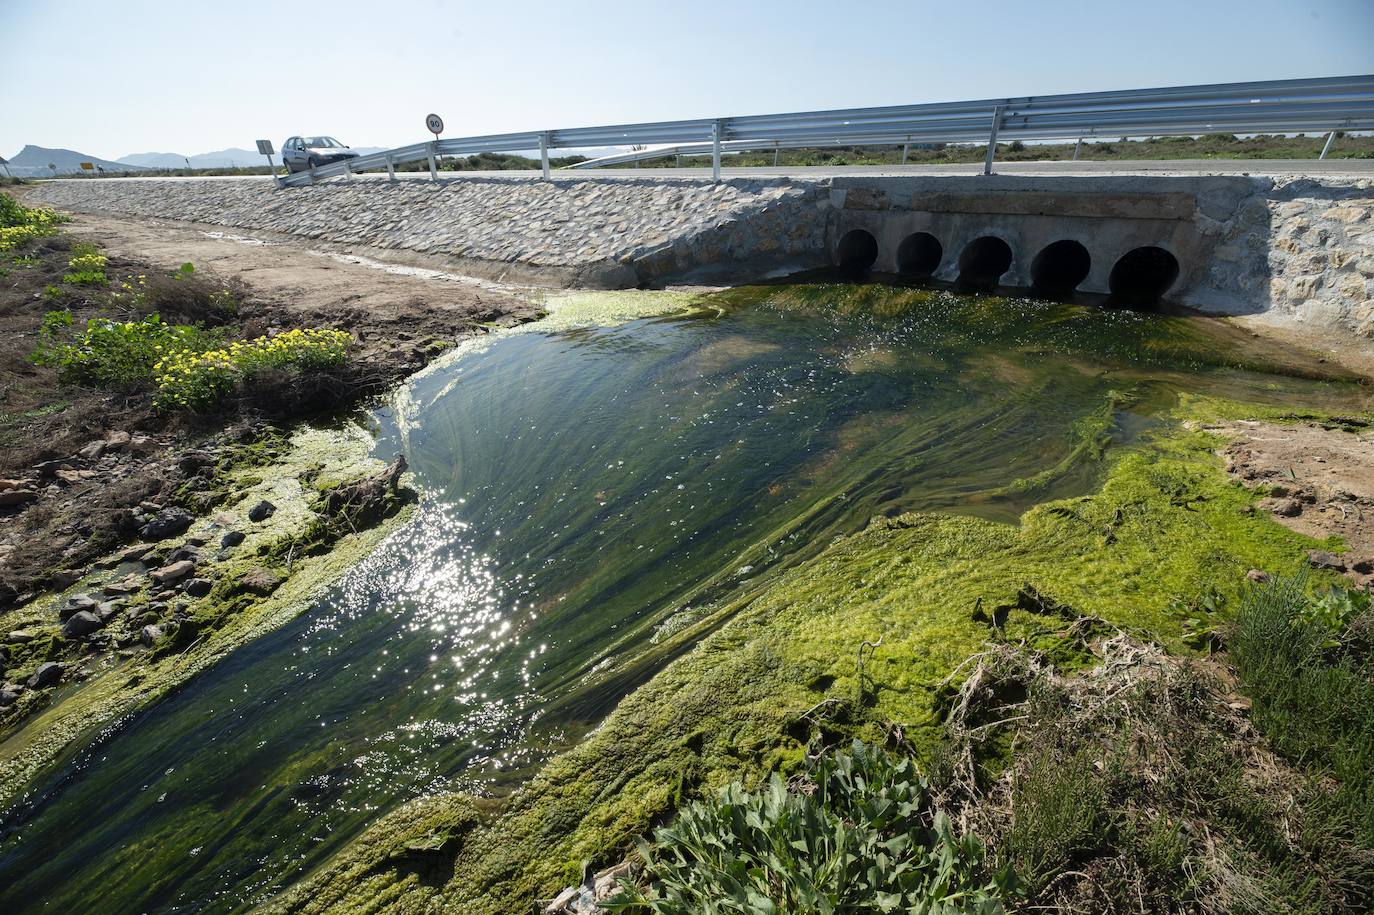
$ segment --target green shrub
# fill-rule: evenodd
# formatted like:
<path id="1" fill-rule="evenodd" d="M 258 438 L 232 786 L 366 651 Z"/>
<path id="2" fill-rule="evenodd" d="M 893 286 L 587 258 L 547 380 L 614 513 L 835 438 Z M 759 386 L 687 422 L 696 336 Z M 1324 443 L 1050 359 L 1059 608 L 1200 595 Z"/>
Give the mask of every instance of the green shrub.
<path id="1" fill-rule="evenodd" d="M 212 334 L 198 328 L 165 324 L 156 314 L 139 321 L 121 322 L 100 318 L 89 320 L 82 336 L 71 343 L 55 341 L 61 322 L 45 319 L 44 328 L 48 335 L 31 357 L 38 364 L 55 366 L 63 383 L 89 385 L 107 389 L 132 392 L 149 388 L 153 382 L 155 365 L 169 352 L 201 351 L 214 345 L 218 341 Z M 50 317 L 63 313 L 49 312 Z"/>
<path id="2" fill-rule="evenodd" d="M 105 256 L 100 254 L 95 246 L 90 244 L 79 244 L 73 248 L 73 254 L 68 262 L 68 271 L 63 276 L 63 282 L 75 285 L 106 285 L 108 281 L 105 270 L 108 260 Z"/>
<path id="3" fill-rule="evenodd" d="M 1000 913 L 1015 884 L 1009 873 L 985 874 L 983 845 L 972 833 L 957 837 L 948 816 L 933 809 L 927 783 L 908 759 L 895 760 L 884 752 L 856 741 L 850 751 L 823 756 L 808 765 L 806 784 L 793 791 L 775 774 L 763 792 L 749 792 L 737 783 L 722 789 L 716 797 L 687 806 L 672 825 L 656 830 L 652 844 L 640 843 L 651 882 L 647 893 L 626 882 L 623 894 L 604 906 L 613 912 L 641 908 L 660 915 L 699 913 L 867 913 L 871 912 Z"/>
<path id="4" fill-rule="evenodd" d="M 58 225 L 67 219 L 48 209 L 24 207 L 7 194 L 0 193 L 0 251 L 6 251 L 15 249 L 32 239 L 56 234 Z"/>
<path id="5" fill-rule="evenodd" d="M 212 408 L 240 383 L 256 384 L 342 366 L 351 340 L 347 332 L 315 329 L 296 329 L 276 336 L 236 342 L 227 347 L 197 351 L 190 349 L 170 352 L 154 366 L 158 405 L 164 408 L 199 410 Z"/>

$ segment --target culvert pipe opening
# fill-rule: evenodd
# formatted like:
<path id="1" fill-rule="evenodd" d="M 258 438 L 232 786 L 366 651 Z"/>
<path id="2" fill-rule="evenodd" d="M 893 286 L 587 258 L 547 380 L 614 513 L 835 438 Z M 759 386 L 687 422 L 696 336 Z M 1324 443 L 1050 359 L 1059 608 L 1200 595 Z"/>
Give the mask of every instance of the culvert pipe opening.
<path id="1" fill-rule="evenodd" d="M 1011 266 L 1013 255 L 1010 246 L 1003 239 L 993 236 L 983 236 L 972 241 L 965 247 L 960 255 L 958 264 L 959 270 L 958 285 L 965 288 L 980 290 L 989 290 L 996 287 L 1001 277 Z"/>
<path id="2" fill-rule="evenodd" d="M 847 233 L 840 239 L 836 253 L 840 270 L 852 275 L 860 275 L 867 272 L 876 261 L 878 254 L 878 245 L 875 237 L 866 230 L 856 229 Z"/>
<path id="3" fill-rule="evenodd" d="M 1073 240 L 1060 240 L 1047 245 L 1032 261 L 1031 270 L 1032 286 L 1036 291 L 1049 295 L 1067 295 L 1073 292 L 1087 276 L 1091 267 L 1091 258 L 1085 245 Z"/>
<path id="4" fill-rule="evenodd" d="M 1109 276 L 1108 285 L 1112 298 L 1123 303 L 1138 305 L 1153 305 L 1158 303 L 1164 294 L 1177 280 L 1180 270 L 1177 258 L 1167 250 L 1154 246 L 1143 246 L 1129 251 L 1116 262 Z"/>
<path id="5" fill-rule="evenodd" d="M 936 237 L 926 232 L 918 232 L 906 237 L 900 244 L 897 251 L 897 268 L 900 275 L 916 278 L 927 278 L 934 274 L 943 259 L 943 247 Z"/>

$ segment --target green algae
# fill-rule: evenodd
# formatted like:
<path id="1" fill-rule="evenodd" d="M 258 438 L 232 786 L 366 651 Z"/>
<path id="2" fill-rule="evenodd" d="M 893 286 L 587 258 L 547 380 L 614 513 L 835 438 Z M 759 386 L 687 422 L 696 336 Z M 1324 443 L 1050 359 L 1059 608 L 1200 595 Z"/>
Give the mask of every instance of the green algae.
<path id="1" fill-rule="evenodd" d="M 946 678 L 990 637 L 1041 639 L 1047 628 L 1034 615 L 1013 608 L 1000 634 L 976 619 L 978 606 L 1014 606 L 1025 584 L 1080 613 L 1146 631 L 1180 651 L 1185 625 L 1176 600 L 1214 586 L 1224 597 L 1238 597 L 1250 567 L 1279 572 L 1295 569 L 1311 541 L 1250 510 L 1256 497 L 1228 480 L 1214 452 L 1218 437 L 1186 427 L 1176 416 L 1144 442 L 1116 457 L 1096 493 L 1034 506 L 1016 524 L 918 512 L 880 520 L 829 545 L 818 557 L 784 572 L 734 612 L 728 622 L 621 702 L 602 725 L 574 749 L 550 761 L 536 778 L 466 836 L 453 855 L 452 875 L 445 883 L 389 864 L 388 856 L 449 810 L 471 809 L 468 797 L 443 796 L 417 801 L 380 821 L 347 851 L 271 907 L 276 911 L 423 911 L 438 907 L 481 913 L 521 911 L 576 880 L 584 860 L 606 865 L 620 858 L 632 839 L 669 817 L 684 796 L 698 796 L 733 779 L 756 785 L 770 771 L 790 772 L 818 728 L 831 740 L 855 735 L 880 740 L 888 722 L 897 723 L 916 746 L 931 752 L 940 738 Z M 839 700 L 843 713 L 831 719 L 805 715 L 827 699 Z M 861 670 L 857 646 L 882 639 Z M 1197 416 L 1197 402 L 1179 411 Z"/>

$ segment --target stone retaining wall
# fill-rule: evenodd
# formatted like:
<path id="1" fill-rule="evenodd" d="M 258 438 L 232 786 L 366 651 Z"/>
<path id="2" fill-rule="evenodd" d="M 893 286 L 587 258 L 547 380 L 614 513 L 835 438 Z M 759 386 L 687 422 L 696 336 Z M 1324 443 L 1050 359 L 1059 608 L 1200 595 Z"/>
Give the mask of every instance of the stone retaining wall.
<path id="1" fill-rule="evenodd" d="M 34 201 L 64 209 L 105 211 L 301 236 L 343 248 L 362 247 L 386 251 L 391 259 L 425 262 L 500 280 L 613 288 L 657 283 L 668 277 L 746 264 L 754 271 L 813 265 L 826 259 L 824 226 L 815 185 L 778 179 L 737 179 L 719 183 L 688 179 L 556 179 L 468 177 L 438 181 L 406 180 L 394 183 L 374 178 L 326 181 L 310 187 L 277 189 L 267 179 L 186 179 L 74 180 L 47 182 L 29 196 Z"/>

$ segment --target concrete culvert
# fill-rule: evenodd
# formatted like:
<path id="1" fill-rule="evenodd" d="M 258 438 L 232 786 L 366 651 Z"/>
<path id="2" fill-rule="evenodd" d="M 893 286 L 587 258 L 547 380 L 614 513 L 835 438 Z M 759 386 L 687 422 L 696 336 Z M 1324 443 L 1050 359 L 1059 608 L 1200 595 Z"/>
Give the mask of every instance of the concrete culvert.
<path id="1" fill-rule="evenodd" d="M 1033 289 L 1048 295 L 1066 295 L 1073 292 L 1087 276 L 1091 267 L 1091 258 L 1085 245 L 1073 240 L 1059 240 L 1045 247 L 1032 261 L 1031 274 Z"/>
<path id="2" fill-rule="evenodd" d="M 1112 298 L 1126 304 L 1147 305 L 1156 304 L 1177 279 L 1180 271 L 1178 260 L 1173 254 L 1162 248 L 1153 246 L 1144 246 L 1129 251 L 1116 262 L 1109 276 L 1108 284 Z"/>
<path id="3" fill-rule="evenodd" d="M 943 246 L 933 235 L 923 232 L 917 232 L 905 238 L 897 249 L 897 267 L 900 274 L 911 277 L 926 278 L 935 273 L 943 257 Z"/>
<path id="4" fill-rule="evenodd" d="M 840 239 L 837 249 L 837 258 L 839 266 L 845 273 L 860 274 L 867 272 L 876 261 L 878 254 L 878 245 L 874 235 L 860 228 L 847 233 Z"/>
<path id="5" fill-rule="evenodd" d="M 1003 239 L 993 236 L 982 236 L 970 242 L 961 253 L 958 264 L 959 270 L 958 284 L 962 287 L 980 290 L 989 290 L 995 288 L 1000 278 L 1011 266 L 1013 256 L 1010 246 Z"/>

